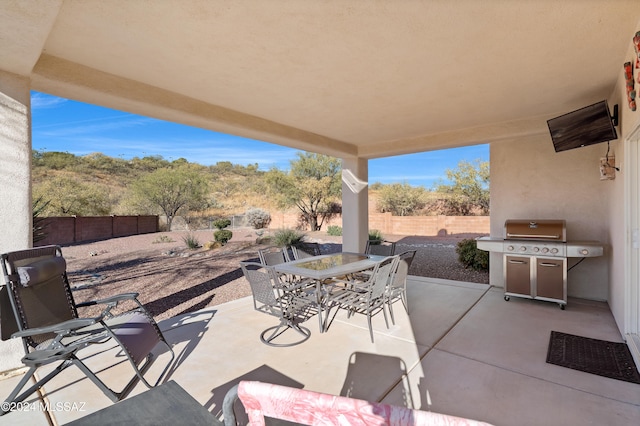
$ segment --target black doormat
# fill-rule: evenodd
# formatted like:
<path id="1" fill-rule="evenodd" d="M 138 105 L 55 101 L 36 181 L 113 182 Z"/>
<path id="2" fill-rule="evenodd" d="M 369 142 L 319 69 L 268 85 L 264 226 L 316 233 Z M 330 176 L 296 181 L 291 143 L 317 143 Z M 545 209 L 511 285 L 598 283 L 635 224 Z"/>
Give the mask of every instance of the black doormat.
<path id="1" fill-rule="evenodd" d="M 557 365 L 610 378 L 640 384 L 640 375 L 636 367 L 630 351 L 625 343 L 611 342 L 551 331 L 550 340 L 546 362 Z"/>

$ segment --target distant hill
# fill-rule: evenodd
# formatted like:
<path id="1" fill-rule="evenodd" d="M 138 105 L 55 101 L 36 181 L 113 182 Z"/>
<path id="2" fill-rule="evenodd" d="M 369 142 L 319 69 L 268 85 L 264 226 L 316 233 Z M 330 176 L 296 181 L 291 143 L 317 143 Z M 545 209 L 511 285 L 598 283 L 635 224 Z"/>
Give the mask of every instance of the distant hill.
<path id="1" fill-rule="evenodd" d="M 68 196 L 63 187 L 72 182 L 75 186 L 72 192 L 81 192 L 80 187 L 99 194 L 107 194 L 108 201 L 105 212 L 89 212 L 93 214 L 139 214 L 152 212 L 135 212 L 130 210 L 126 203 L 127 189 L 137 178 L 161 168 L 186 165 L 205 175 L 210 185 L 210 203 L 212 207 L 205 214 L 211 216 L 225 216 L 244 213 L 250 206 L 270 210 L 276 208 L 265 195 L 264 172 L 258 169 L 258 164 L 245 166 L 233 164 L 229 162 L 220 162 L 211 166 L 204 166 L 181 159 L 170 162 L 159 156 L 136 157 L 130 160 L 110 157 L 100 153 L 95 153 L 83 156 L 60 152 L 42 152 L 33 150 L 32 173 L 34 200 L 40 197 L 45 201 Z M 60 211 L 44 210 L 43 216 L 54 216 L 63 215 Z"/>

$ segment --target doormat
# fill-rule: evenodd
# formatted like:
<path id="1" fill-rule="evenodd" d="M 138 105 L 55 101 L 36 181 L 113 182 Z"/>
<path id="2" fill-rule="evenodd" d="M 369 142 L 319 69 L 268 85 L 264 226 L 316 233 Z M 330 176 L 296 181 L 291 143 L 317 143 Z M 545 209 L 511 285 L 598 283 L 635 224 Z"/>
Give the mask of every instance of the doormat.
<path id="1" fill-rule="evenodd" d="M 636 367 L 630 351 L 625 343 L 611 342 L 551 331 L 550 340 L 546 362 L 552 364 L 561 366 L 610 378 L 640 384 L 640 375 Z"/>

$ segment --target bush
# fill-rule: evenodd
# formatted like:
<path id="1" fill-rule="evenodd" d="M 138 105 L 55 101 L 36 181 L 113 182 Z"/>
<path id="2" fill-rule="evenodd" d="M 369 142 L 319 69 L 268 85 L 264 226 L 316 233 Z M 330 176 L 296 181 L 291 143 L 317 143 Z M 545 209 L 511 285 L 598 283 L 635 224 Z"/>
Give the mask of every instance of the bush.
<path id="1" fill-rule="evenodd" d="M 217 228 L 218 230 L 222 230 L 227 227 L 231 224 L 231 221 L 228 219 L 218 219 L 213 222 L 213 226 Z"/>
<path id="2" fill-rule="evenodd" d="M 214 232 L 214 238 L 216 242 L 218 242 L 223 245 L 227 243 L 232 237 L 233 235 L 232 231 L 222 229 L 218 229 L 220 230 Z"/>
<path id="3" fill-rule="evenodd" d="M 374 229 L 368 231 L 368 238 L 372 245 L 373 244 L 380 244 L 383 240 L 384 239 L 382 234 L 381 231 Z"/>
<path id="4" fill-rule="evenodd" d="M 476 240 L 472 239 L 464 239 L 457 244 L 456 252 L 458 255 L 458 261 L 462 263 L 465 268 L 470 268 L 481 271 L 488 271 L 489 267 L 489 253 L 485 251 L 478 249 Z"/>
<path id="5" fill-rule="evenodd" d="M 160 243 L 165 243 L 174 242 L 174 241 L 170 236 L 166 235 L 160 235 L 151 243 L 155 244 Z"/>
<path id="6" fill-rule="evenodd" d="M 204 248 L 208 250 L 212 250 L 221 247 L 222 244 L 220 242 L 214 241 L 209 241 L 204 244 Z"/>
<path id="7" fill-rule="evenodd" d="M 190 233 L 183 237 L 183 240 L 187 247 L 192 250 L 201 247 L 199 242 L 198 239 L 192 234 Z"/>
<path id="8" fill-rule="evenodd" d="M 270 213 L 262 209 L 258 208 L 253 208 L 248 210 L 245 214 L 246 219 L 248 224 L 252 226 L 255 229 L 259 229 L 266 228 L 270 224 L 271 220 Z"/>
<path id="9" fill-rule="evenodd" d="M 273 244 L 279 247 L 284 247 L 294 245 L 302 241 L 305 235 L 298 231 L 291 229 L 280 229 L 274 233 L 272 240 Z"/>
<path id="10" fill-rule="evenodd" d="M 342 236 L 342 229 L 340 226 L 334 225 L 330 225 L 332 226 L 328 226 L 327 231 L 328 235 L 333 236 Z"/>

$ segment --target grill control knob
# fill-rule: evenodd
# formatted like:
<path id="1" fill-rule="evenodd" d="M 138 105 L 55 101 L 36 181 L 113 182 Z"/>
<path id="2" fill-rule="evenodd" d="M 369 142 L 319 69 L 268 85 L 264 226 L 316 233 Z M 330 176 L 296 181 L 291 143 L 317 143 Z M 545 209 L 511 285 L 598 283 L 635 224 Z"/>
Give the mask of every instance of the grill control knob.
<path id="1" fill-rule="evenodd" d="M 581 249 L 580 252 L 581 254 L 586 256 L 587 255 L 589 254 L 589 250 L 585 248 Z"/>
<path id="2" fill-rule="evenodd" d="M 513 251 L 514 250 L 514 246 L 511 245 L 507 247 L 508 252 L 509 251 Z"/>
<path id="3" fill-rule="evenodd" d="M 558 253 L 558 249 L 556 248 L 552 248 L 551 251 L 552 254 L 556 254 Z"/>
<path id="4" fill-rule="evenodd" d="M 535 247 L 534 246 L 533 251 L 537 253 L 538 252 L 540 251 L 539 247 Z"/>
<path id="5" fill-rule="evenodd" d="M 546 253 L 550 250 L 546 247 L 542 248 L 542 253 Z"/>
<path id="6" fill-rule="evenodd" d="M 520 249 L 520 251 L 525 252 L 527 250 L 526 246 L 521 246 Z"/>

